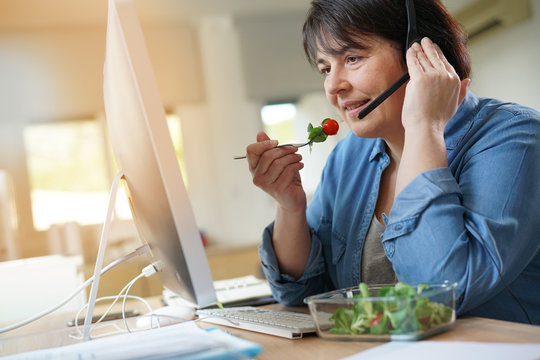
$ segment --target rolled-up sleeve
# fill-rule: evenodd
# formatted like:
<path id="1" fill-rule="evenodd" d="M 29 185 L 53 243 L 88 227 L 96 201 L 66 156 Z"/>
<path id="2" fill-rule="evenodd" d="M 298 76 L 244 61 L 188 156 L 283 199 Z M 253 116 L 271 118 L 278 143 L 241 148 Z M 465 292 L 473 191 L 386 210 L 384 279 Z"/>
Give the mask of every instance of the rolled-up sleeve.
<path id="1" fill-rule="evenodd" d="M 461 205 L 461 191 L 449 168 L 439 168 L 424 172 L 412 181 L 398 196 L 387 220 L 386 229 L 382 237 L 384 250 L 393 265 L 399 280 L 411 283 L 439 283 L 443 281 L 459 281 L 463 276 L 465 269 L 462 265 L 465 259 L 456 257 L 456 248 L 463 244 L 455 240 L 460 238 L 461 234 L 456 235 L 454 230 L 460 229 L 458 233 L 464 233 L 464 211 Z M 452 261 L 457 261 L 458 266 L 449 265 Z M 466 255 L 465 250 L 458 255 Z"/>
<path id="2" fill-rule="evenodd" d="M 264 229 L 262 242 L 259 248 L 259 254 L 261 261 L 263 272 L 271 287 L 274 298 L 283 304 L 292 306 L 297 305 L 302 305 L 305 297 L 318 292 L 324 291 L 323 282 L 317 279 L 324 275 L 325 269 L 321 243 L 314 231 L 310 229 L 311 235 L 311 248 L 309 257 L 303 274 L 298 280 L 287 274 L 280 272 L 273 246 L 272 240 L 273 228 L 273 222 Z"/>
<path id="3" fill-rule="evenodd" d="M 440 197 L 452 197 L 459 198 L 461 194 L 457 183 L 449 168 L 440 168 L 427 171 L 421 174 L 402 191 L 399 195 L 399 200 L 393 208 L 390 217 L 391 221 L 387 222 L 383 240 L 404 235 L 416 229 L 420 216 L 426 208 L 430 206 L 434 200 Z"/>

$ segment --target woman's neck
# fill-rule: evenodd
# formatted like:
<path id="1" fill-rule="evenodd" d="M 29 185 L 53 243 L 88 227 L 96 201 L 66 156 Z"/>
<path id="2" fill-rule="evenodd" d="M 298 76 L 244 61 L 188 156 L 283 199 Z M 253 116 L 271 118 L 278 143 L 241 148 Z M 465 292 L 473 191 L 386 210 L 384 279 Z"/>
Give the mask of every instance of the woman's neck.
<path id="1" fill-rule="evenodd" d="M 404 131 L 399 134 L 395 134 L 395 136 L 388 136 L 382 139 L 385 141 L 388 156 L 390 157 L 390 161 L 398 167 L 399 167 L 400 162 L 403 151 L 404 145 Z"/>

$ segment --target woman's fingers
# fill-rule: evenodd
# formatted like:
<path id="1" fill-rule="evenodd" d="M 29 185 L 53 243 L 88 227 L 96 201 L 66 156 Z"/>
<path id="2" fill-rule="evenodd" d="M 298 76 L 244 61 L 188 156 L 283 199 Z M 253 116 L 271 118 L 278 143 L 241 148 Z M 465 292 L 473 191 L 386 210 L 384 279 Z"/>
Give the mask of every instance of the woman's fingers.
<path id="1" fill-rule="evenodd" d="M 290 187 L 296 180 L 300 178 L 299 171 L 304 167 L 303 163 L 299 161 L 295 161 L 282 168 L 282 170 L 276 178 L 274 182 L 268 186 L 275 192 L 276 196 L 279 194 L 286 193 Z M 301 182 L 295 185 L 301 185 Z"/>
<path id="2" fill-rule="evenodd" d="M 278 142 L 269 138 L 264 132 L 257 133 L 257 142 L 247 146 L 246 151 L 249 168 L 253 178 L 253 183 L 260 188 L 277 198 L 281 197 L 280 193 L 287 190 L 288 185 L 296 182 L 299 175 L 298 171 L 304 167 L 301 155 L 296 153 L 298 149 L 294 147 L 288 146 L 276 148 Z"/>
<path id="3" fill-rule="evenodd" d="M 275 148 L 279 143 L 275 140 L 271 140 L 264 131 L 257 134 L 257 142 L 247 146 L 246 150 L 249 169 L 252 174 L 254 184 L 262 188 L 267 188 L 277 181 L 284 182 L 290 181 L 295 172 L 302 168 L 303 164 L 300 163 L 302 156 L 296 153 L 299 149 L 292 147 Z"/>
<path id="4" fill-rule="evenodd" d="M 423 50 L 422 46 L 418 43 L 414 43 L 412 47 L 412 53 L 415 58 L 416 59 L 419 66 L 423 73 L 425 73 L 429 71 L 433 67 L 430 60 L 426 55 Z"/>
<path id="5" fill-rule="evenodd" d="M 437 121 L 438 128 L 443 129 L 448 120 L 454 115 L 460 102 L 465 93 L 468 82 L 464 83 L 466 88 L 462 88 L 459 77 L 438 46 L 429 39 L 424 37 L 421 42 L 413 44 L 407 53 L 407 64 L 410 76 L 410 80 L 407 86 L 406 95 L 403 110 L 403 117 L 404 125 L 411 125 L 418 124 L 424 121 Z"/>
<path id="6" fill-rule="evenodd" d="M 421 40 L 421 43 L 416 43 L 412 45 L 410 50 L 412 59 L 412 65 L 415 65 L 419 67 L 417 70 L 421 69 L 423 73 L 428 73 L 431 71 L 436 71 L 440 74 L 449 74 L 452 76 L 456 76 L 455 71 L 442 52 L 439 46 L 426 37 Z"/>
<path id="7" fill-rule="evenodd" d="M 301 161 L 301 155 L 293 153 L 279 157 L 274 156 L 284 149 L 273 149 L 268 151 L 261 157 L 263 165 L 258 166 L 253 172 L 253 183 L 258 187 L 274 198 L 282 207 L 289 208 L 300 208 L 305 206 L 305 194 L 301 184 L 299 171 L 305 166 Z M 270 165 L 266 165 L 267 158 L 271 159 Z M 261 170 L 265 167 L 266 171 Z"/>
<path id="8" fill-rule="evenodd" d="M 407 53 L 407 63 L 411 77 L 411 79 L 421 80 L 426 75 L 433 80 L 442 81 L 450 80 L 452 82 L 456 82 L 460 79 L 452 65 L 447 60 L 438 45 L 434 43 L 428 38 L 423 38 L 421 44 L 417 43 L 413 44 Z"/>
<path id="9" fill-rule="evenodd" d="M 431 66 L 433 68 L 441 72 L 447 71 L 444 61 L 446 60 L 442 52 L 439 53 L 435 44 L 428 38 L 423 38 L 421 42 L 421 48 L 418 54 L 425 54 L 425 57 Z"/>
<path id="10" fill-rule="evenodd" d="M 427 60 L 421 51 L 421 47 L 419 43 L 414 43 L 407 52 L 406 57 L 407 66 L 411 77 L 412 78 L 418 77 L 426 71 L 425 67 L 427 66 Z"/>
<path id="11" fill-rule="evenodd" d="M 304 166 L 301 155 L 296 153 L 299 149 L 289 146 L 277 148 L 278 142 L 269 138 L 264 132 L 257 133 L 257 142 L 247 146 L 246 151 L 249 168 L 252 175 L 253 184 L 273 197 L 282 207 L 291 208 L 305 208 L 306 204 L 306 200 L 305 193 L 302 187 L 299 172 Z"/>
<path id="12" fill-rule="evenodd" d="M 442 51 L 438 45 L 436 44 L 434 44 L 435 49 L 438 55 L 445 67 L 446 71 L 455 75 L 458 76 L 454 68 L 448 61 L 442 52 Z"/>
<path id="13" fill-rule="evenodd" d="M 282 149 L 276 149 L 269 152 L 261 157 L 260 163 L 253 173 L 253 181 L 256 186 L 263 187 L 269 186 L 277 181 L 284 173 L 289 166 L 300 163 L 302 157 L 300 154 L 290 153 L 282 155 Z M 279 151 L 280 155 L 276 155 Z"/>
<path id="14" fill-rule="evenodd" d="M 279 167 L 288 160 L 283 158 L 298 151 L 298 149 L 293 147 L 287 147 L 275 148 L 275 145 L 265 149 L 262 154 L 258 155 L 258 159 L 254 166 L 250 166 L 250 170 L 253 175 L 255 171 L 261 174 L 265 174 L 270 171 L 271 167 L 275 166 Z M 252 157 L 248 152 L 248 160 Z"/>
<path id="15" fill-rule="evenodd" d="M 252 172 L 258 165 L 261 157 L 266 151 L 276 147 L 278 144 L 278 140 L 271 140 L 264 131 L 257 134 L 257 142 L 252 144 L 248 145 L 246 149 L 246 155 L 250 171 Z"/>

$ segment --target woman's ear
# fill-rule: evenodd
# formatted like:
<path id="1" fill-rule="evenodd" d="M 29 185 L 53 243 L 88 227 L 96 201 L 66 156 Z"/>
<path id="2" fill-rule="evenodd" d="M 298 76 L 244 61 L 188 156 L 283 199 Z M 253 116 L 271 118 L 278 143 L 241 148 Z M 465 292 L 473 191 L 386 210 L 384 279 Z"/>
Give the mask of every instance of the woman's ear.
<path id="1" fill-rule="evenodd" d="M 459 95 L 458 104 L 460 105 L 465 97 L 467 92 L 468 87 L 471 81 L 470 77 L 465 79 L 461 80 L 460 92 Z"/>

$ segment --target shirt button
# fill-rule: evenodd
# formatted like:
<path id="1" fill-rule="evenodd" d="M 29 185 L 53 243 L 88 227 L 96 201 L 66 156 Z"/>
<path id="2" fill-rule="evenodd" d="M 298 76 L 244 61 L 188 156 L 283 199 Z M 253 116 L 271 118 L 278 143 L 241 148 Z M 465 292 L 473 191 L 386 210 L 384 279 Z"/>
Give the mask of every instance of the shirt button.
<path id="1" fill-rule="evenodd" d="M 389 243 L 390 244 L 384 244 L 385 250 L 386 253 L 388 257 L 392 257 L 394 253 L 395 248 L 393 244 Z"/>

